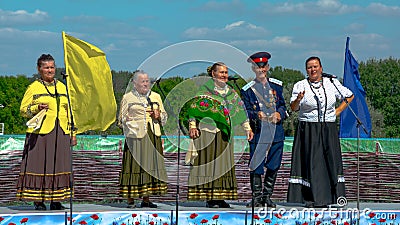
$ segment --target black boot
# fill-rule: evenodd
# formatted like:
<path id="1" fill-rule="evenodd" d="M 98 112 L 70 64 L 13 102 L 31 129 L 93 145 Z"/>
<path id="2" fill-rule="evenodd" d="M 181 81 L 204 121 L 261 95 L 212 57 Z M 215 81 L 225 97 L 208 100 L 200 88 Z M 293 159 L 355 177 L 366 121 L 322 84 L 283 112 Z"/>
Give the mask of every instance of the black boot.
<path id="1" fill-rule="evenodd" d="M 273 192 L 276 179 L 278 171 L 272 171 L 267 169 L 266 173 L 265 174 L 264 180 L 263 197 L 263 201 L 266 205 L 266 206 L 275 208 L 276 206 L 276 204 L 269 198 L 271 197 Z"/>
<path id="2" fill-rule="evenodd" d="M 252 201 L 245 206 L 250 207 L 252 207 L 252 202 L 254 199 L 254 207 L 263 207 L 263 202 L 262 204 L 263 199 L 262 192 L 262 182 L 261 175 L 259 174 L 250 174 L 250 181 L 252 192 Z"/>

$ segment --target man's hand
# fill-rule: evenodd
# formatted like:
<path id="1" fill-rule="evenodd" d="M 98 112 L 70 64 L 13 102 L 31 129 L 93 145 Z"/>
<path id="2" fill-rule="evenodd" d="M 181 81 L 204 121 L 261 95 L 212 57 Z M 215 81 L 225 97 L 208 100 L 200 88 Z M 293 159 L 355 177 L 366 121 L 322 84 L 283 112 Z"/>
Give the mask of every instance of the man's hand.
<path id="1" fill-rule="evenodd" d="M 253 139 L 254 135 L 255 134 L 251 131 L 253 130 L 249 130 L 247 131 L 246 132 L 247 140 L 250 141 Z"/>

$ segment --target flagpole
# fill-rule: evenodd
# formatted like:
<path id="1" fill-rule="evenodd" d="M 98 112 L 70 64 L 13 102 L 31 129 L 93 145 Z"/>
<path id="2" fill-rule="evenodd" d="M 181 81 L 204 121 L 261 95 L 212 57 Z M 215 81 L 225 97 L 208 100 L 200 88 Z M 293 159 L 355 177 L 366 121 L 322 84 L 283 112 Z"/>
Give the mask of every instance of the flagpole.
<path id="1" fill-rule="evenodd" d="M 70 135 L 70 153 L 71 151 L 70 158 L 70 168 L 71 168 L 69 180 L 71 192 L 70 190 L 70 198 L 69 202 L 70 206 L 70 225 L 74 224 L 73 223 L 72 215 L 73 213 L 73 205 L 72 201 L 73 195 L 72 193 L 74 189 L 73 188 L 73 158 L 72 160 L 73 147 L 71 142 L 72 140 L 73 133 L 76 129 L 74 123 L 74 121 L 70 99 L 68 84 L 67 79 L 66 79 L 68 75 L 65 71 L 60 74 L 62 75 L 64 80 L 65 80 L 66 91 L 68 102 L 68 107 L 70 114 L 71 120 L 70 124 L 71 128 Z M 66 33 L 62 32 L 64 51 L 65 53 L 65 41 L 66 41 L 64 37 Z M 67 60 L 64 59 L 65 69 L 67 69 Z M 67 224 L 67 219 L 69 218 L 66 218 L 65 224 Z"/>

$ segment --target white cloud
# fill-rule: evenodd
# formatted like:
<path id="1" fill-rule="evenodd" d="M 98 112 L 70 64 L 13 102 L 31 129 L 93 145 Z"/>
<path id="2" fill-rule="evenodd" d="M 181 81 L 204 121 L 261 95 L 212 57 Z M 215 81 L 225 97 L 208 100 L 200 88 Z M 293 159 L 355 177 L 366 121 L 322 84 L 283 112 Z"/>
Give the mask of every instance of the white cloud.
<path id="1" fill-rule="evenodd" d="M 379 15 L 382 16 L 394 16 L 399 17 L 400 15 L 400 7 L 396 6 L 388 6 L 381 3 L 372 3 L 367 7 L 367 11 L 373 14 Z"/>
<path id="2" fill-rule="evenodd" d="M 352 6 L 343 4 L 338 0 L 319 0 L 317 1 L 312 1 L 297 3 L 296 4 L 289 2 L 274 5 L 267 3 L 263 3 L 266 5 L 260 8 L 266 9 L 262 12 L 270 14 L 276 14 L 291 13 L 307 15 L 331 15 L 344 14 L 353 12 L 361 10 L 359 6 Z"/>
<path id="3" fill-rule="evenodd" d="M 190 28 L 184 31 L 183 36 L 187 38 L 196 39 L 219 39 L 228 40 L 247 39 L 251 39 L 268 36 L 270 32 L 264 28 L 244 21 L 237 21 L 226 25 L 225 27 L 221 28 L 196 27 Z"/>
<path id="4" fill-rule="evenodd" d="M 345 27 L 344 26 L 344 30 L 352 33 L 356 33 L 360 32 L 364 30 L 365 26 L 364 24 L 356 23 L 352 23 L 350 24 Z"/>
<path id="5" fill-rule="evenodd" d="M 273 37 L 272 43 L 275 44 L 283 46 L 292 46 L 293 44 L 292 37 L 286 36 L 279 36 L 274 38 Z"/>
<path id="6" fill-rule="evenodd" d="M 273 49 L 279 48 L 286 49 L 284 48 L 289 48 L 293 49 L 299 45 L 295 43 L 294 44 L 293 37 L 287 36 L 277 36 L 269 40 L 267 39 L 242 40 L 233 41 L 229 42 L 229 43 L 233 45 L 243 47 L 247 49 L 248 48 L 256 49 L 259 48 L 264 48 L 270 46 L 269 48 L 275 48 Z"/>
<path id="7" fill-rule="evenodd" d="M 234 27 L 239 27 L 245 23 L 244 21 L 237 21 L 239 22 L 235 22 L 231 24 L 226 25 L 225 28 L 226 30 L 230 30 L 236 28 Z"/>
<path id="8" fill-rule="evenodd" d="M 30 13 L 24 10 L 10 11 L 4 11 L 0 9 L 0 25 L 8 27 L 22 25 L 27 25 L 38 24 L 43 23 L 49 20 L 49 16 L 47 12 L 42 12 L 44 11 L 37 10 L 33 13 Z"/>

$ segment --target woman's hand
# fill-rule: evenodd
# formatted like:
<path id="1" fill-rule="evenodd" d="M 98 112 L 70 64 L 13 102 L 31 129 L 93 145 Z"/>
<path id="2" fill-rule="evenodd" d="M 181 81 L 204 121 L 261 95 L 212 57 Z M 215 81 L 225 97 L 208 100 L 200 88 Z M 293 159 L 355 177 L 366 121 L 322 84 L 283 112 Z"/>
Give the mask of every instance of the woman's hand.
<path id="1" fill-rule="evenodd" d="M 161 119 L 160 115 L 160 111 L 157 109 L 152 110 L 154 111 L 150 111 L 150 117 L 154 119 L 152 120 L 159 120 Z"/>
<path id="2" fill-rule="evenodd" d="M 72 136 L 71 141 L 71 146 L 76 146 L 77 145 L 77 141 L 76 136 Z"/>
<path id="3" fill-rule="evenodd" d="M 299 92 L 296 98 L 290 105 L 292 111 L 296 111 L 299 110 L 300 101 L 304 98 L 305 92 L 305 90 L 304 90 L 300 92 Z"/>
<path id="4" fill-rule="evenodd" d="M 190 128 L 189 131 L 189 135 L 191 139 L 195 139 L 200 137 L 200 133 L 198 129 L 196 128 Z"/>
<path id="5" fill-rule="evenodd" d="M 40 103 L 38 107 L 38 108 L 40 112 L 42 109 L 48 109 L 48 105 L 46 104 L 44 104 Z"/>

